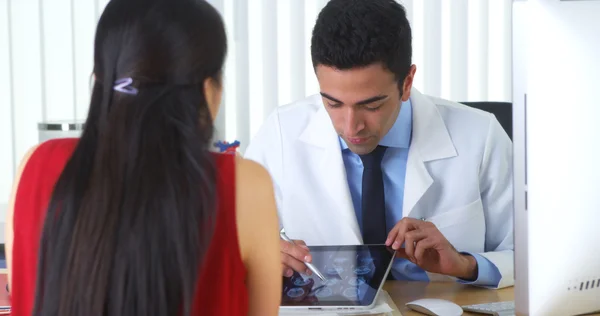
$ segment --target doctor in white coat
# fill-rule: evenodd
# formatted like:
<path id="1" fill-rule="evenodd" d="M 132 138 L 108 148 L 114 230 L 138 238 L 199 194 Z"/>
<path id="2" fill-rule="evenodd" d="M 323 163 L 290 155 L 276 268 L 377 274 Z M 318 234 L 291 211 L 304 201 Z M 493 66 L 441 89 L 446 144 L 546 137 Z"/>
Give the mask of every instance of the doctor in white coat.
<path id="1" fill-rule="evenodd" d="M 513 238 L 512 145 L 510 139 L 492 114 L 448 101 L 427 96 L 412 87 L 416 66 L 411 64 L 411 34 L 404 8 L 394 0 L 331 0 L 319 15 L 312 36 L 311 54 L 321 93 L 276 109 L 268 118 L 246 150 L 245 157 L 257 161 L 269 170 L 274 182 L 280 222 L 287 234 L 303 246 L 294 246 L 282 241 L 282 274 L 289 277 L 293 270 L 310 273 L 302 263 L 311 259 L 308 245 L 346 245 L 366 243 L 384 243 L 398 250 L 399 257 L 394 264 L 391 275 L 396 279 L 429 281 L 446 280 L 492 288 L 498 288 L 513 285 Z"/>

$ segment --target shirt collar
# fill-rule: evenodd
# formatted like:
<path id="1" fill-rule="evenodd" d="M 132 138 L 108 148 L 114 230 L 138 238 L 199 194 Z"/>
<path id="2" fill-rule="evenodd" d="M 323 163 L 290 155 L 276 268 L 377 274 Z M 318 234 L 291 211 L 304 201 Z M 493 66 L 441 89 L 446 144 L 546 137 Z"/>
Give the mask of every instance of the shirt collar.
<path id="1" fill-rule="evenodd" d="M 378 144 L 389 147 L 404 148 L 409 148 L 411 139 L 412 125 L 412 105 L 410 99 L 406 100 L 408 101 L 402 102 L 400 112 L 393 126 Z M 340 145 L 342 150 L 348 149 L 347 143 L 340 137 L 339 138 Z"/>

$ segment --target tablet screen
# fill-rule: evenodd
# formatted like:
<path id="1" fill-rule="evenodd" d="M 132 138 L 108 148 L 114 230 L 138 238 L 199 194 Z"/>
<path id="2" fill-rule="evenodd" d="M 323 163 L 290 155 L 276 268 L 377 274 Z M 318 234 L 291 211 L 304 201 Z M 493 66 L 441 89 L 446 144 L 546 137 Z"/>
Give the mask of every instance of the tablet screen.
<path id="1" fill-rule="evenodd" d="M 384 245 L 360 245 L 356 246 L 317 246 L 309 247 L 313 258 L 312 262 L 328 280 L 322 281 L 315 275 L 308 276 L 295 273 L 291 278 L 284 278 L 281 306 L 368 306 L 373 302 L 380 287 L 394 258 L 394 252 Z"/>

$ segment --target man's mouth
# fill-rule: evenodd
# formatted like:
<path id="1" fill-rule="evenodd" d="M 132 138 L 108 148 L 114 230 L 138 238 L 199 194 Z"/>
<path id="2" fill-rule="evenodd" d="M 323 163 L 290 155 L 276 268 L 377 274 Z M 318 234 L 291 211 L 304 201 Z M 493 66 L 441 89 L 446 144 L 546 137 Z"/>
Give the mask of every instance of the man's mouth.
<path id="1" fill-rule="evenodd" d="M 368 141 L 369 137 L 352 137 L 348 138 L 348 141 L 353 144 L 356 145 L 362 144 Z"/>

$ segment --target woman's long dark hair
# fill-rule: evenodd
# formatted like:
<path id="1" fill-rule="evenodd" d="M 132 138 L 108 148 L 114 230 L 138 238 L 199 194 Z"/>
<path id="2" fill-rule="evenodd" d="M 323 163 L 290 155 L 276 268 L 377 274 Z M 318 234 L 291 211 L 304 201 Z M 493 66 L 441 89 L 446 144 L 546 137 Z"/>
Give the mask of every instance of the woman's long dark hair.
<path id="1" fill-rule="evenodd" d="M 220 14 L 203 0 L 111 0 L 99 20 L 95 41 L 94 72 L 96 77 L 88 116 L 83 133 L 73 154 L 56 184 L 44 225 L 40 246 L 34 315 L 71 316 L 127 315 L 190 315 L 199 272 L 212 236 L 216 211 L 216 173 L 209 149 L 214 130 L 202 83 L 210 77 L 219 83 L 226 52 L 226 36 Z M 132 78 L 138 95 L 131 95 L 114 90 L 114 82 L 122 78 Z"/>

